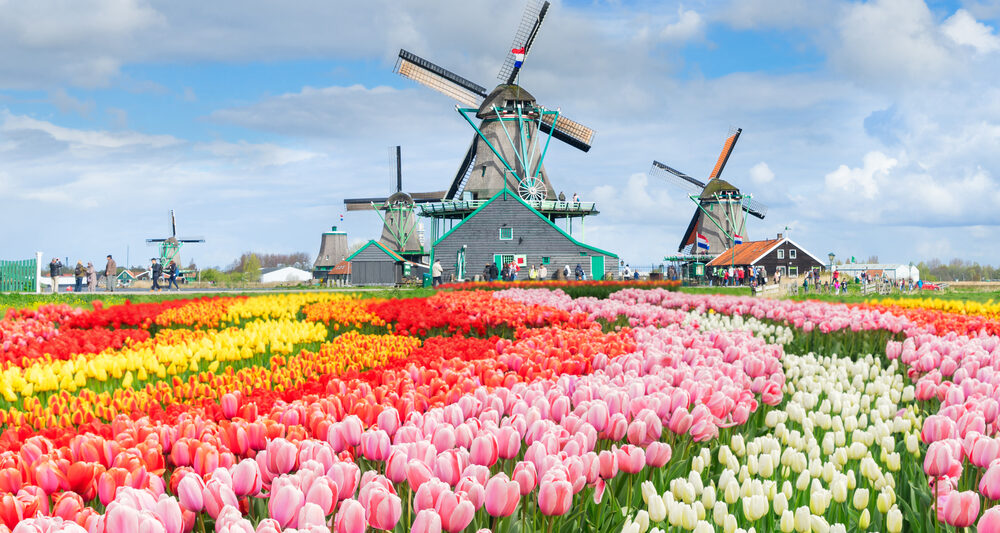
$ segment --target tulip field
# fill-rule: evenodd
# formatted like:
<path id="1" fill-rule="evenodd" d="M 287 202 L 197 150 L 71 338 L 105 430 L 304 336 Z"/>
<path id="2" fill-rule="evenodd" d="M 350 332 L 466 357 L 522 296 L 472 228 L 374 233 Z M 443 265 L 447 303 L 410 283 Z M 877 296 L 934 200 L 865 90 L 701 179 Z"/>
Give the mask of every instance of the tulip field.
<path id="1" fill-rule="evenodd" d="M 597 291 L 609 297 L 573 297 L 556 287 L 460 285 L 428 297 L 387 299 L 324 292 L 185 299 L 82 308 L 56 303 L 6 311 L 0 323 L 0 533 L 5 532 L 449 532 L 760 532 L 1000 531 L 1000 304 L 913 299 L 847 304 L 675 292 L 670 285 L 616 288 L 604 282 Z"/>

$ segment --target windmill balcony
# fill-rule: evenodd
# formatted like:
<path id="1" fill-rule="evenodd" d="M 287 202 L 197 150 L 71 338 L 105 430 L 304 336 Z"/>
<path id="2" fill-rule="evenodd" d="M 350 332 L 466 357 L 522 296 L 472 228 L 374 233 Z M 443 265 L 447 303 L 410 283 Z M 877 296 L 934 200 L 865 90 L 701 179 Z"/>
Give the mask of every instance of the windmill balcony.
<path id="1" fill-rule="evenodd" d="M 541 200 L 543 201 L 526 201 L 530 206 L 549 218 L 571 218 L 589 216 L 598 214 L 595 202 L 581 202 Z M 439 218 L 463 218 L 485 204 L 487 200 L 458 200 L 418 204 L 420 216 Z"/>

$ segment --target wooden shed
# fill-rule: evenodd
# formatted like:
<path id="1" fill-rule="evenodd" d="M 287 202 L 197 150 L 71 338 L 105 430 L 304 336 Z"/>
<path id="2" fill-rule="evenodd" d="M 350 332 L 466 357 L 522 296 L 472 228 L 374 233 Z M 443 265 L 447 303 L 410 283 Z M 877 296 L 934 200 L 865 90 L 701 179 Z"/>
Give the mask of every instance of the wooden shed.
<path id="1" fill-rule="evenodd" d="M 431 261 L 441 260 L 444 282 L 471 279 L 482 272 L 487 264 L 496 264 L 499 270 L 505 263 L 514 262 L 523 268 L 520 278 L 526 280 L 529 265 L 546 265 L 550 278 L 554 277 L 557 271 L 568 265 L 572 272 L 579 263 L 588 279 L 600 280 L 617 274 L 619 263 L 617 255 L 580 242 L 555 224 L 510 190 L 502 190 L 465 218 L 433 243 Z"/>

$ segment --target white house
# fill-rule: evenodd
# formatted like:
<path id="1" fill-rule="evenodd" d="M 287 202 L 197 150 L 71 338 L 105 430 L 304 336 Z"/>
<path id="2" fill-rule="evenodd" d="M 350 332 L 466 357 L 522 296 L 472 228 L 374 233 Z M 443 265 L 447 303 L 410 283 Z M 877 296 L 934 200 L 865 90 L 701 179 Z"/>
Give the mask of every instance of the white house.
<path id="1" fill-rule="evenodd" d="M 895 281 L 903 279 L 915 281 L 919 281 L 919 271 L 916 266 L 900 264 L 870 264 L 848 263 L 847 264 L 837 265 L 833 267 L 833 271 L 838 271 L 843 275 L 848 275 L 852 278 L 858 276 L 863 272 L 867 272 L 869 276 L 880 279 L 883 275 L 889 279 Z"/>
<path id="2" fill-rule="evenodd" d="M 311 272 L 292 267 L 281 267 L 279 268 L 272 268 L 262 269 L 261 283 L 267 283 L 308 282 L 313 276 Z"/>

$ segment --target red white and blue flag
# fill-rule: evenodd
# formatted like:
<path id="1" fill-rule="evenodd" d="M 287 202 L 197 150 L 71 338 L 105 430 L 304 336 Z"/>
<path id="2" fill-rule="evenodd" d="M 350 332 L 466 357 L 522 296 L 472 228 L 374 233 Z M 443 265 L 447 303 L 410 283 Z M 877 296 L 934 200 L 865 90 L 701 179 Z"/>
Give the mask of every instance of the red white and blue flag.
<path id="1" fill-rule="evenodd" d="M 737 234 L 734 234 L 734 243 L 737 244 L 741 244 L 743 241 L 743 237 Z"/>
<path id="2" fill-rule="evenodd" d="M 698 233 L 697 236 L 697 246 L 706 250 L 710 249 L 709 248 L 709 244 L 708 239 L 705 235 Z"/>
<path id="3" fill-rule="evenodd" d="M 523 47 L 519 48 L 515 48 L 510 51 L 514 54 L 514 67 L 519 69 L 522 65 L 525 57 L 525 51 Z"/>

